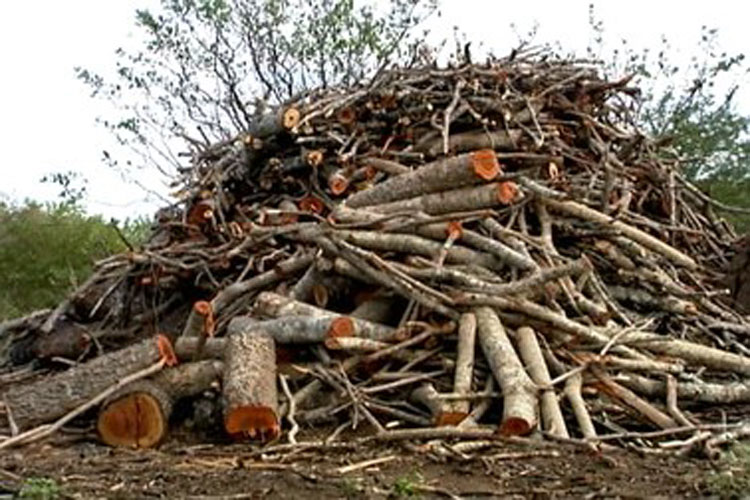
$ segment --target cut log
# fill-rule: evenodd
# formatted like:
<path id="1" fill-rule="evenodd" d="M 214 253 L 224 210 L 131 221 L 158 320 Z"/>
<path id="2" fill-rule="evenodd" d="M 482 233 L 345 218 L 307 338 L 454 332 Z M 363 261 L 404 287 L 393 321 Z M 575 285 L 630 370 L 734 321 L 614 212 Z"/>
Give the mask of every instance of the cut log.
<path id="1" fill-rule="evenodd" d="M 415 197 L 424 194 L 437 192 L 492 180 L 501 173 L 500 166 L 493 150 L 481 150 L 475 152 L 439 160 L 398 176 L 389 179 L 370 188 L 351 195 L 346 201 L 346 205 L 354 208 L 372 205 L 379 205 L 393 201 Z"/>
<path id="2" fill-rule="evenodd" d="M 253 324 L 252 329 L 230 334 L 227 343 L 225 356 L 226 358 L 223 379 L 224 421 L 225 431 L 235 440 L 252 439 L 266 441 L 276 438 L 280 432 L 276 377 L 277 372 L 274 341 L 272 337 L 261 330 L 256 330 Z"/>
<path id="3" fill-rule="evenodd" d="M 554 389 L 551 385 L 551 378 L 543 355 L 536 338 L 534 330 L 528 327 L 522 327 L 517 330 L 516 338 L 520 355 L 532 380 L 541 388 L 540 403 L 540 411 L 542 419 L 543 429 L 553 435 L 565 438 L 569 437 L 567 429 Z"/>
<path id="4" fill-rule="evenodd" d="M 97 419 L 97 431 L 102 442 L 111 446 L 137 448 L 151 448 L 161 443 L 168 433 L 168 423 L 174 405 L 179 399 L 196 395 L 210 388 L 215 381 L 219 380 L 223 371 L 223 363 L 216 361 L 205 361 L 181 365 L 161 372 L 152 379 L 139 381 L 124 388 L 103 404 Z"/>
<path id="5" fill-rule="evenodd" d="M 506 186 L 501 183 L 496 182 L 488 184 L 468 187 L 434 193 L 426 194 L 411 198 L 365 207 L 370 211 L 380 214 L 392 214 L 406 212 L 423 212 L 430 215 L 437 215 L 493 208 L 509 204 L 506 200 Z"/>
<path id="6" fill-rule="evenodd" d="M 467 415 L 467 413 L 453 411 L 450 403 L 441 398 L 439 393 L 431 383 L 426 383 L 415 389 L 411 392 L 410 399 L 414 402 L 420 404 L 429 410 L 432 418 L 432 424 L 436 426 L 458 425 Z"/>
<path id="7" fill-rule="evenodd" d="M 254 306 L 254 313 L 263 317 L 279 318 L 289 316 L 304 316 L 312 318 L 332 318 L 349 317 L 308 304 L 271 292 L 262 292 L 257 297 Z M 404 340 L 408 335 L 407 331 L 402 330 L 357 318 L 350 318 L 354 324 L 354 336 L 387 342 Z"/>
<path id="8" fill-rule="evenodd" d="M 127 375 L 150 366 L 165 357 L 170 365 L 176 364 L 177 359 L 169 341 L 165 336 L 160 335 L 122 349 L 98 357 L 85 363 L 74 366 L 67 370 L 30 384 L 13 386 L 0 397 L 10 410 L 16 423 L 21 430 L 56 419 L 83 404 Z"/>
<path id="9" fill-rule="evenodd" d="M 582 395 L 583 378 L 581 373 L 575 373 L 567 379 L 564 391 L 573 411 L 574 415 L 584 438 L 589 439 L 595 439 L 597 434 L 589 413 Z"/>
<path id="10" fill-rule="evenodd" d="M 466 313 L 459 318 L 458 341 L 456 359 L 456 368 L 454 376 L 454 392 L 457 394 L 468 394 L 471 390 L 471 383 L 473 379 L 473 372 L 475 353 L 476 327 L 476 318 L 474 314 Z M 457 414 L 462 414 L 464 418 L 469 414 L 470 404 L 468 400 L 458 400 L 452 404 L 452 411 Z"/>
<path id="11" fill-rule="evenodd" d="M 402 340 L 409 334 L 404 329 L 399 330 L 372 324 L 346 316 L 337 315 L 324 317 L 294 316 L 287 316 L 260 322 L 253 318 L 237 317 L 230 322 L 229 333 L 240 331 L 254 325 L 260 328 L 273 337 L 275 341 L 281 344 L 299 344 L 320 343 L 331 337 L 356 337 L 387 342 Z"/>
<path id="12" fill-rule="evenodd" d="M 173 407 L 173 400 L 163 388 L 151 381 L 144 380 L 135 383 L 128 387 L 126 394 L 121 394 L 104 404 L 97 421 L 97 429 L 101 442 L 114 447 L 150 448 L 160 444 L 167 435 L 169 418 Z"/>
<path id="13" fill-rule="evenodd" d="M 499 431 L 502 435 L 527 435 L 535 429 L 538 421 L 538 407 L 537 388 L 524 369 L 497 314 L 490 307 L 479 307 L 473 310 L 477 320 L 478 337 L 484 353 L 492 371 L 503 392 L 503 416 Z"/>
<path id="14" fill-rule="evenodd" d="M 291 107 L 286 108 L 279 108 L 277 111 L 263 115 L 257 119 L 251 126 L 247 133 L 253 137 L 263 139 L 280 134 L 280 133 L 292 131 L 299 124 L 301 116 L 300 112 L 297 108 Z"/>
<path id="15" fill-rule="evenodd" d="M 495 131 L 472 131 L 451 135 L 449 138 L 449 151 L 454 152 L 460 152 L 488 148 L 496 150 L 508 150 L 514 148 L 514 146 L 521 137 L 521 130 L 511 130 L 507 132 L 503 130 Z M 416 151 L 425 153 L 430 156 L 434 157 L 440 155 L 443 151 L 443 137 L 437 137 L 434 139 L 418 144 L 415 148 Z"/>

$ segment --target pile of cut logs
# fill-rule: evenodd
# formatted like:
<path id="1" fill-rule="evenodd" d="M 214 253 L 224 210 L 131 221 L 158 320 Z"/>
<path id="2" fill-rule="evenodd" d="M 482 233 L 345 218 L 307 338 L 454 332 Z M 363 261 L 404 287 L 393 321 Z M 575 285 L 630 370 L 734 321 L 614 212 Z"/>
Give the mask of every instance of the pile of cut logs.
<path id="1" fill-rule="evenodd" d="M 146 447 L 161 443 L 172 421 L 183 418 L 225 437 L 266 441 L 281 438 L 296 442 L 297 431 L 329 425 L 332 440 L 361 425 L 377 439 L 427 436 L 521 436 L 536 433 L 557 440 L 611 441 L 651 446 L 688 435 L 688 442 L 717 443 L 714 431 L 730 432 L 737 418 L 714 410 L 750 401 L 749 321 L 733 309 L 723 274 L 733 255 L 734 230 L 715 214 L 720 205 L 682 177 L 676 153 L 639 132 L 634 119 L 637 95 L 628 78 L 607 82 L 590 63 L 547 60 L 518 55 L 482 65 L 389 70 L 362 87 L 315 90 L 260 117 L 237 137 L 213 145 L 195 141 L 191 166 L 180 173 L 178 203 L 159 212 L 148 243 L 99 262 L 92 277 L 56 308 L 4 323 L 0 327 L 3 447 L 35 440 L 70 421 L 95 423 L 99 437 L 107 444 Z"/>

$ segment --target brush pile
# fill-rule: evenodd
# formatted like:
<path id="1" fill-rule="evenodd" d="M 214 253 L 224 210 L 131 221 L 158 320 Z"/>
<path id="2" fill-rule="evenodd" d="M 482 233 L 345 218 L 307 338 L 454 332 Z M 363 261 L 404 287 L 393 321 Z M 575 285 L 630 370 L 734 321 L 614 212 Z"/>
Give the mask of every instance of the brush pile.
<path id="1" fill-rule="evenodd" d="M 606 439 L 652 447 L 667 436 L 696 435 L 689 443 L 717 443 L 711 424 L 721 423 L 717 406 L 750 402 L 747 320 L 730 307 L 723 275 L 732 256 L 733 230 L 711 211 L 715 203 L 680 175 L 678 158 L 668 147 L 640 134 L 634 122 L 637 93 L 628 80 L 604 81 L 593 64 L 543 61 L 519 56 L 482 65 L 391 70 L 362 87 L 318 90 L 255 118 L 254 126 L 226 143 L 196 145 L 191 166 L 181 173 L 177 205 L 159 212 L 151 239 L 142 247 L 98 262 L 95 274 L 59 307 L 6 323 L 0 335 L 0 354 L 7 357 L 2 394 L 5 415 L 22 431 L 75 414 L 94 420 L 104 443 L 149 447 L 163 439 L 176 402 L 192 401 L 192 420 L 220 416 L 214 430 L 238 439 L 274 440 L 290 422 L 289 439 L 294 443 L 298 429 L 333 424 L 334 436 L 363 424 L 379 440 L 399 437 L 525 435 L 540 430 L 550 439 Z M 62 371 L 34 371 L 63 359 L 80 362 Z M 0 446 L 27 441 L 11 437 Z"/>

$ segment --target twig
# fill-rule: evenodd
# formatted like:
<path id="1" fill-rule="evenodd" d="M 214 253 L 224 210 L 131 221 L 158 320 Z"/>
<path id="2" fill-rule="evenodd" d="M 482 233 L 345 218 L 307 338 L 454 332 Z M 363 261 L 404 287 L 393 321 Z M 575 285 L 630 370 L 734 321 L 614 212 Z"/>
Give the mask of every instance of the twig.
<path id="1" fill-rule="evenodd" d="M 296 435 L 299 430 L 299 426 L 295 420 L 296 402 L 290 391 L 285 375 L 279 373 L 279 380 L 283 391 L 288 401 L 288 409 L 286 417 L 292 427 L 288 433 L 288 439 L 290 444 L 297 444 Z"/>

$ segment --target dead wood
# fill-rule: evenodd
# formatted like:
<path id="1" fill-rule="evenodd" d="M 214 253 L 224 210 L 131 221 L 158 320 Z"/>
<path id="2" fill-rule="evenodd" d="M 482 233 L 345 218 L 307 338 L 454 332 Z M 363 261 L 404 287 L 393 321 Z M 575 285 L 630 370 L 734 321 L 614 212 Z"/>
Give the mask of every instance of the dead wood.
<path id="1" fill-rule="evenodd" d="M 469 393 L 471 389 L 475 356 L 476 330 L 476 316 L 471 313 L 465 313 L 459 318 L 458 339 L 456 351 L 456 366 L 453 383 L 454 393 L 459 395 Z M 462 419 L 468 416 L 470 405 L 468 400 L 458 400 L 452 404 L 452 411 L 458 415 L 463 415 Z"/>
<path id="2" fill-rule="evenodd" d="M 496 379 L 503 392 L 503 416 L 499 431 L 502 435 L 526 435 L 534 430 L 538 422 L 537 413 L 538 407 L 537 388 L 524 369 L 507 334 L 495 312 L 490 307 L 480 307 L 473 310 L 477 320 L 477 332 L 481 347 Z"/>
<path id="3" fill-rule="evenodd" d="M 1 397 L 19 428 L 23 430 L 39 424 L 50 422 L 86 402 L 105 389 L 131 373 L 146 368 L 162 358 L 168 359 L 170 364 L 176 363 L 176 358 L 168 339 L 162 335 L 157 338 L 149 338 L 138 343 L 93 359 L 28 385 L 13 386 L 3 393 Z"/>
<path id="4" fill-rule="evenodd" d="M 124 387 L 103 403 L 97 418 L 97 429 L 101 442 L 111 446 L 134 448 L 148 448 L 155 447 L 163 441 L 168 433 L 170 417 L 175 404 L 183 398 L 197 395 L 210 388 L 221 379 L 224 364 L 218 361 L 204 361 L 192 363 L 186 363 L 162 372 L 150 379 L 142 380 Z"/>
<path id="5" fill-rule="evenodd" d="M 553 435 L 565 438 L 569 437 L 564 418 L 561 411 L 555 391 L 551 384 L 551 378 L 544 358 L 536 338 L 534 330 L 528 327 L 522 327 L 517 330 L 516 335 L 519 353 L 526 369 L 534 383 L 540 388 L 540 411 L 543 429 Z"/>
<path id="6" fill-rule="evenodd" d="M 748 246 L 715 211 L 726 209 L 683 178 L 681 157 L 637 128 L 635 94 L 627 79 L 606 82 L 595 64 L 521 52 L 512 57 L 446 68 L 388 68 L 366 85 L 313 90 L 258 114 L 234 136 L 213 144 L 192 144 L 191 165 L 181 168 L 173 182 L 179 199 L 156 214 L 153 234 L 143 246 L 99 261 L 92 276 L 52 310 L 0 324 L 0 359 L 7 365 L 0 376 L 9 430 L 61 418 L 31 435 L 36 439 L 59 428 L 86 409 L 106 403 L 99 411 L 119 422 L 139 421 L 119 414 L 147 406 L 156 424 L 147 436 L 131 433 L 129 443 L 157 443 L 166 432 L 170 405 L 176 404 L 185 392 L 155 380 L 177 372 L 170 370 L 142 382 L 133 399 L 115 412 L 127 377 L 143 378 L 162 369 L 152 337 L 159 330 L 177 338 L 175 348 L 180 360 L 224 361 L 224 398 L 242 411 L 228 420 L 234 434 L 269 439 L 280 432 L 278 418 L 287 414 L 294 436 L 299 425 L 327 421 L 338 427 L 329 439 L 340 439 L 365 422 L 391 440 L 387 426 L 427 426 L 436 422 L 408 403 L 411 394 L 439 420 L 451 413 L 462 416 L 461 427 L 487 425 L 502 397 L 502 433 L 527 433 L 541 420 L 544 438 L 565 441 L 565 423 L 589 440 L 597 437 L 591 415 L 603 429 L 617 427 L 622 445 L 650 446 L 669 435 L 646 430 L 688 423 L 677 402 L 702 421 L 718 418 L 707 406 L 750 400 L 739 379 L 750 374 L 750 319 L 730 306 L 741 306 Z M 403 429 L 397 437 L 448 437 L 431 429 Z M 274 354 L 283 368 L 284 401 L 277 400 Z M 471 316 L 476 313 L 482 356 L 475 360 Z M 555 408 L 555 396 L 561 383 L 570 404 Z M 73 365 L 62 373 L 37 369 Z M 599 418 L 615 405 L 616 418 Z M 495 375 L 503 394 L 492 388 Z"/>
<path id="7" fill-rule="evenodd" d="M 501 173 L 499 164 L 494 152 L 490 150 L 482 150 L 471 153 L 443 159 L 425 165 L 420 168 L 382 182 L 370 189 L 361 191 L 350 196 L 346 201 L 346 205 L 353 208 L 382 204 L 429 193 L 437 192 L 466 185 L 490 181 Z"/>
<path id="8" fill-rule="evenodd" d="M 254 439 L 265 441 L 274 439 L 280 432 L 276 376 L 276 355 L 273 338 L 264 332 L 250 325 L 248 329 L 229 334 L 225 355 L 225 365 L 223 379 L 224 423 L 226 432 L 235 439 Z"/>

